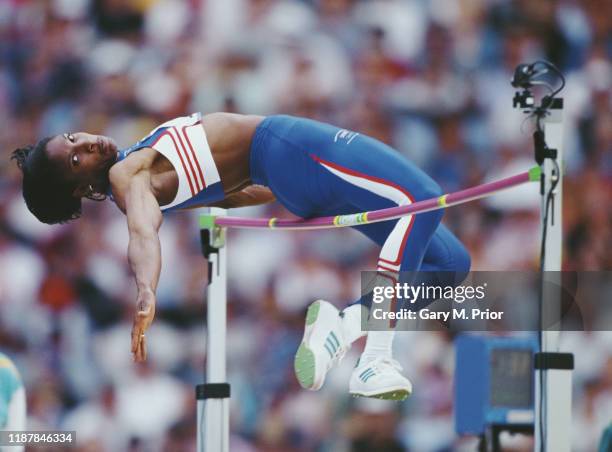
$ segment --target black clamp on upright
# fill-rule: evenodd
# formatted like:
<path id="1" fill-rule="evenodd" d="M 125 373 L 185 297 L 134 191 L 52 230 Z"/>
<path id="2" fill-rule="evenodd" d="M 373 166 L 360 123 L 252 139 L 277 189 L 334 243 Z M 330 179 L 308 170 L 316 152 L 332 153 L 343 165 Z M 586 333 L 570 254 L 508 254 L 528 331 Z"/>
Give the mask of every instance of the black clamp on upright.
<path id="1" fill-rule="evenodd" d="M 206 383 L 196 385 L 196 400 L 215 399 L 221 399 L 230 398 L 231 392 L 230 383 Z"/>
<path id="2" fill-rule="evenodd" d="M 211 231 L 210 229 L 200 229 L 201 248 L 201 252 L 205 259 L 209 258 L 211 254 L 214 254 L 218 252 L 219 248 L 215 246 L 213 246 L 210 239 Z"/>
<path id="3" fill-rule="evenodd" d="M 212 231 L 209 229 L 200 229 L 201 247 L 201 251 L 203 255 L 207 262 L 208 285 L 212 282 L 213 270 L 213 265 L 210 259 L 211 254 L 218 254 L 219 248 L 215 246 L 211 243 L 212 241 L 210 236 Z"/>
<path id="4" fill-rule="evenodd" d="M 572 353 L 546 352 L 537 352 L 534 357 L 534 368 L 537 370 L 574 370 L 574 358 Z"/>
<path id="5" fill-rule="evenodd" d="M 542 165 L 547 158 L 556 159 L 558 154 L 557 149 L 549 149 L 545 141 L 544 131 L 540 130 L 536 130 L 533 135 L 534 143 L 534 147 L 535 159 L 538 165 Z"/>
<path id="6" fill-rule="evenodd" d="M 202 254 L 207 260 L 211 254 L 217 253 L 219 249 L 225 245 L 225 229 L 215 224 L 216 215 L 204 214 L 199 217 L 201 248 Z"/>
<path id="7" fill-rule="evenodd" d="M 200 226 L 201 251 L 204 257 L 208 262 L 208 283 L 210 284 L 212 276 L 212 263 L 209 258 L 213 254 L 218 254 L 220 249 L 225 245 L 225 229 L 215 225 L 215 215 L 205 214 L 200 216 L 199 220 Z"/>

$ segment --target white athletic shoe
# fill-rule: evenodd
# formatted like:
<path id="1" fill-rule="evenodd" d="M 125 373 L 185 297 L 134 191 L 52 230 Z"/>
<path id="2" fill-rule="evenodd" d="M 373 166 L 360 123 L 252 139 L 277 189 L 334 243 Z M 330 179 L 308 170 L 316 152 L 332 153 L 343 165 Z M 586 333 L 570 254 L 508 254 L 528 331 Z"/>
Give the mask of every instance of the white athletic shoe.
<path id="1" fill-rule="evenodd" d="M 308 307 L 306 318 L 304 335 L 301 344 L 296 353 L 294 361 L 294 368 L 297 379 L 303 388 L 313 390 L 319 390 L 324 382 L 327 372 L 342 359 L 349 347 L 345 342 L 342 332 L 341 321 L 338 310 L 329 302 L 322 300 L 317 300 Z"/>
<path id="2" fill-rule="evenodd" d="M 351 376 L 349 386 L 349 393 L 354 396 L 370 397 L 388 400 L 395 400 L 400 401 L 406 399 L 412 392 L 412 385 L 410 381 L 401 374 L 402 367 L 396 360 L 389 357 L 380 357 L 366 362 L 358 363 Z"/>

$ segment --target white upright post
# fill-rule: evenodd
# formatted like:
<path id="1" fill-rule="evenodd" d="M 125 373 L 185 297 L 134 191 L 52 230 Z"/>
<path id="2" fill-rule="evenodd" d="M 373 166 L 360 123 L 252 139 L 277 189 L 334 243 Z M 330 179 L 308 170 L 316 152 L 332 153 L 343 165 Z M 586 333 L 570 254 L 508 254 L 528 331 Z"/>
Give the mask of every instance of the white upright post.
<path id="1" fill-rule="evenodd" d="M 198 419 L 197 434 L 197 452 L 229 452 L 229 406 L 230 388 L 226 380 L 226 290 L 227 278 L 225 229 L 214 225 L 214 217 L 224 215 L 225 209 L 211 208 L 210 215 L 201 215 L 200 220 L 200 225 L 203 255 L 208 259 L 207 320 L 207 329 L 206 384 L 198 385 L 196 389 Z"/>
<path id="2" fill-rule="evenodd" d="M 535 367 L 535 452 L 571 452 L 571 409 L 573 356 L 568 353 L 560 353 L 559 346 L 561 323 L 561 281 L 562 243 L 563 125 L 563 106 L 562 99 L 556 99 L 544 121 L 544 138 L 548 150 L 556 150 L 558 167 L 554 165 L 552 158 L 546 158 L 541 166 L 542 170 L 542 223 L 546 210 L 546 197 L 553 182 L 557 181 L 547 220 L 547 228 L 542 267 L 544 271 L 542 275 L 541 350 L 536 354 Z"/>

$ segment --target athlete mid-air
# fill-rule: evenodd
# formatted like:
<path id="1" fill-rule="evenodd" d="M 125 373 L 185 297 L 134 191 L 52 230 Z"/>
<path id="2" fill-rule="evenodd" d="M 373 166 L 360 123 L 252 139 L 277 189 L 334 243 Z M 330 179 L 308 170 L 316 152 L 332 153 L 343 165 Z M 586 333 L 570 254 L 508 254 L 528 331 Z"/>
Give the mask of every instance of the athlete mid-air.
<path id="1" fill-rule="evenodd" d="M 387 145 L 358 133 L 311 120 L 283 115 L 265 117 L 220 113 L 202 115 L 198 114 L 174 119 L 163 124 L 133 146 L 120 151 L 110 138 L 83 133 L 68 133 L 46 138 L 34 145 L 15 150 L 12 155 L 23 172 L 23 195 L 29 209 L 40 221 L 47 223 L 65 222 L 80 217 L 82 197 L 100 201 L 109 196 L 127 217 L 129 236 L 128 257 L 137 285 L 137 309 L 132 330 L 131 350 L 138 362 L 146 358 L 146 331 L 155 316 L 155 293 L 161 267 L 160 244 L 158 234 L 163 212 L 203 206 L 240 207 L 278 201 L 291 212 L 303 218 L 368 211 L 406 204 L 441 195 L 440 188 L 431 178 Z M 442 211 L 438 210 L 380 223 L 362 225 L 354 227 L 382 247 L 376 268 L 395 281 L 399 271 L 466 272 L 470 266 L 469 255 L 457 238 L 441 223 Z M 319 390 L 329 369 L 339 361 L 353 341 L 366 334 L 361 329 L 361 312 L 367 301 L 366 297 L 339 312 L 332 304 L 322 300 L 314 301 L 308 309 L 304 337 L 295 359 L 296 374 L 301 386 Z M 349 392 L 354 395 L 402 399 L 412 392 L 412 384 L 400 372 L 402 367 L 391 357 L 394 331 L 369 331 L 364 350 L 350 380 Z"/>

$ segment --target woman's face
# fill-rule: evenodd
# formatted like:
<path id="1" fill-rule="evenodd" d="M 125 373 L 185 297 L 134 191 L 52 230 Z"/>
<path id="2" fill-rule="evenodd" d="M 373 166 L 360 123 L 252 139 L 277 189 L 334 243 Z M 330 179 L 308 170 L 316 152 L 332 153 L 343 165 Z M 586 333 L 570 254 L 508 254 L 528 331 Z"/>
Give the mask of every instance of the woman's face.
<path id="1" fill-rule="evenodd" d="M 66 176 L 67 181 L 76 184 L 74 195 L 81 197 L 91 194 L 92 190 L 97 193 L 106 193 L 108 186 L 108 172 L 110 168 L 117 160 L 117 147 L 113 140 L 108 137 L 79 132 L 80 133 L 66 133 L 53 137 L 46 146 L 46 151 L 49 159 L 55 163 Z"/>

